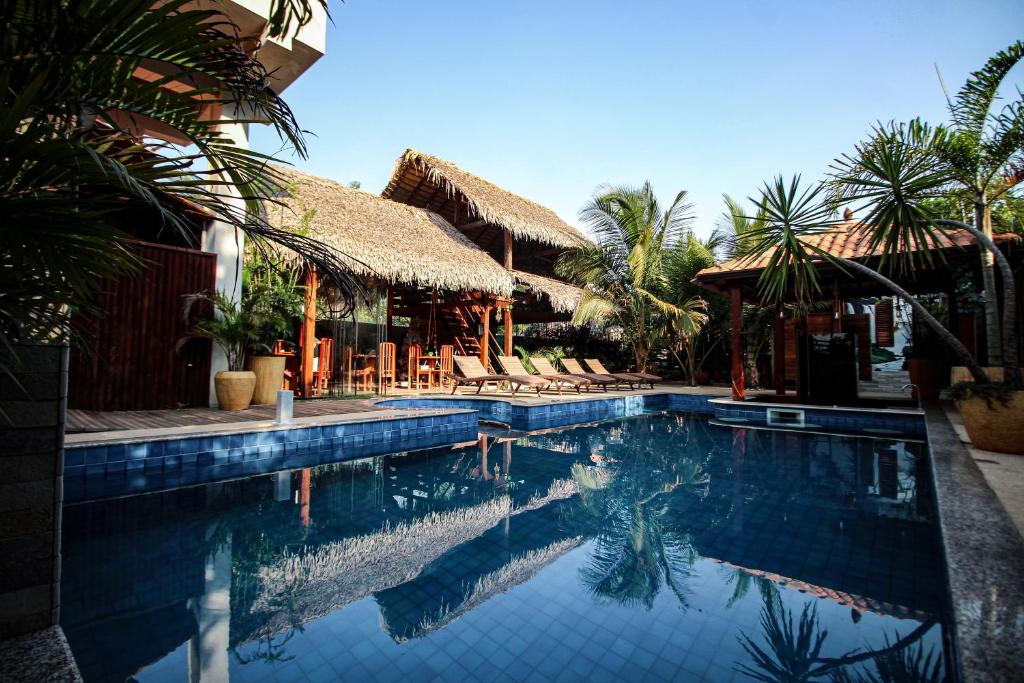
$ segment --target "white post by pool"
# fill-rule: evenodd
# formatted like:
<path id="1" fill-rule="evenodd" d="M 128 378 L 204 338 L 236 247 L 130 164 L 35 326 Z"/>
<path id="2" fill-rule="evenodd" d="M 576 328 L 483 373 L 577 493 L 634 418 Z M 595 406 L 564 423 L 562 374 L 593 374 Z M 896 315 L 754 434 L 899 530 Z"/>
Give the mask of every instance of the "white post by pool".
<path id="1" fill-rule="evenodd" d="M 280 390 L 277 396 L 275 423 L 279 424 L 291 424 L 293 420 L 294 392 L 290 390 Z"/>

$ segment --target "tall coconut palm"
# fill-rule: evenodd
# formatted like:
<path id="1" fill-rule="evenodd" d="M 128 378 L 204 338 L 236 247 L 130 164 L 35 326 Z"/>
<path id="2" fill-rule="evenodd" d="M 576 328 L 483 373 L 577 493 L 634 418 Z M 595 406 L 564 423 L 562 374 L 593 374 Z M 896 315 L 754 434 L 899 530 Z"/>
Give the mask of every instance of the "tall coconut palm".
<path id="1" fill-rule="evenodd" d="M 106 277 L 122 274 L 138 265 L 122 227 L 142 215 L 153 215 L 158 226 L 190 237 L 188 210 L 197 205 L 244 232 L 258 247 L 272 241 L 290 247 L 345 286 L 351 281 L 340 255 L 299 234 L 273 229 L 261 216 L 263 202 L 273 202 L 280 180 L 267 163 L 272 157 L 239 146 L 224 132 L 234 124 L 267 123 L 300 158 L 306 154 L 303 132 L 286 103 L 271 87 L 270 75 L 230 21 L 212 5 L 200 8 L 188 0 L 64 0 L 0 0 L 0 90 L 3 103 L 0 121 L 0 344 L 68 333 L 68 311 L 86 308 Z M 310 20 L 315 3 L 326 7 L 326 0 L 272 0 L 267 37 L 281 37 Z M 142 130 L 162 130 L 161 138 L 186 142 L 179 146 L 142 137 Z"/>
<path id="2" fill-rule="evenodd" d="M 1024 96 L 997 109 L 998 93 L 1007 75 L 1024 57 L 1024 42 L 1017 41 L 988 60 L 982 68 L 972 73 L 954 97 L 948 99 L 951 121 L 945 135 L 938 138 L 930 149 L 947 168 L 952 180 L 970 193 L 973 203 L 973 224 L 989 237 L 993 234 L 991 205 L 1024 180 Z M 990 365 L 1002 365 L 1006 338 L 1000 334 L 1001 324 L 1005 335 L 1007 326 L 1016 323 L 1004 317 L 1000 324 L 994 260 L 991 250 L 981 250 L 983 283 L 986 296 L 985 313 L 988 359 Z M 1004 290 L 1004 296 L 1008 299 L 1013 297 L 1013 288 Z"/>
<path id="3" fill-rule="evenodd" d="M 582 246 L 563 253 L 556 267 L 560 274 L 582 286 L 585 293 L 572 319 L 579 324 L 599 322 L 618 324 L 633 349 L 637 370 L 646 370 L 651 350 L 660 339 L 659 316 L 682 317 L 692 314 L 666 300 L 666 283 L 663 267 L 665 251 L 683 235 L 692 219 L 692 205 L 686 201 L 686 191 L 680 191 L 668 208 L 662 208 L 649 182 L 638 188 L 625 186 L 601 188 L 580 212 L 581 219 L 592 231 L 597 240 L 596 244 Z"/>

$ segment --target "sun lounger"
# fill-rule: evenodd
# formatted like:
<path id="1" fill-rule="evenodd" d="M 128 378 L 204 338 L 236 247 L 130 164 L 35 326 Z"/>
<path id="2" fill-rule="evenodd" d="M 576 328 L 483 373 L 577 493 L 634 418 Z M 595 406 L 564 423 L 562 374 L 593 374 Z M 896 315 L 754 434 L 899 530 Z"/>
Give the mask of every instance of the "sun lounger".
<path id="1" fill-rule="evenodd" d="M 542 373 L 535 375 L 528 372 L 517 356 L 499 356 L 498 359 L 506 373 L 513 376 L 525 376 L 538 377 L 554 384 L 559 394 L 561 394 L 561 389 L 563 384 L 575 389 L 579 394 L 581 386 L 589 386 L 590 382 L 584 378 L 574 377 L 557 373 L 548 374 Z"/>
<path id="2" fill-rule="evenodd" d="M 519 388 L 525 385 L 536 390 L 539 396 L 540 391 L 550 386 L 551 382 L 538 377 L 527 375 L 489 374 L 478 358 L 474 356 L 454 356 L 453 361 L 463 376 L 452 375 L 452 395 L 459 386 L 466 385 L 476 385 L 478 395 L 484 384 L 491 382 L 497 383 L 508 382 L 512 387 L 512 394 L 515 395 Z"/>
<path id="3" fill-rule="evenodd" d="M 593 371 L 600 373 L 609 374 L 615 376 L 629 376 L 634 377 L 639 384 L 646 383 L 650 385 L 653 390 L 654 382 L 661 381 L 661 377 L 653 374 L 640 372 L 618 373 L 612 373 L 606 370 L 601 362 L 597 359 L 584 359 L 585 364 Z"/>
<path id="4" fill-rule="evenodd" d="M 600 385 L 607 390 L 607 385 L 614 384 L 617 388 L 624 382 L 630 385 L 630 389 L 637 380 L 632 378 L 625 379 L 607 374 L 599 373 L 589 373 L 585 371 L 577 360 L 570 358 L 562 358 L 561 361 L 567 372 L 572 375 L 586 378 L 590 380 L 594 383 Z"/>
<path id="5" fill-rule="evenodd" d="M 567 373 L 559 372 L 547 358 L 542 356 L 531 356 L 530 361 L 537 370 L 539 375 L 546 378 L 560 378 L 570 381 L 580 382 L 589 392 L 592 385 L 597 385 L 602 387 L 606 392 L 608 382 L 600 381 L 583 376 Z"/>

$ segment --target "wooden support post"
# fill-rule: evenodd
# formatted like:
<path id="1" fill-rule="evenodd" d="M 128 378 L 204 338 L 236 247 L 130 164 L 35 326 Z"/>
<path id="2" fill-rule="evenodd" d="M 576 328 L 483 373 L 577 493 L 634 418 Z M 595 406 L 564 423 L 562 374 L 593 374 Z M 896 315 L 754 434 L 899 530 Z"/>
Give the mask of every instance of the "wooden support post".
<path id="1" fill-rule="evenodd" d="M 512 325 L 513 327 L 511 309 L 508 305 L 504 311 L 504 355 L 511 356 L 513 352 L 513 334 Z"/>
<path id="2" fill-rule="evenodd" d="M 301 332 L 301 388 L 303 398 L 311 398 L 313 389 L 313 364 L 316 342 L 315 333 L 317 290 L 318 282 L 316 270 L 311 265 L 306 268 L 304 317 Z"/>
<path id="3" fill-rule="evenodd" d="M 504 233 L 504 265 L 505 269 L 511 271 L 513 268 L 513 238 L 510 231 L 506 230 Z"/>
<path id="4" fill-rule="evenodd" d="M 490 369 L 488 348 L 489 350 L 490 326 L 490 319 L 492 308 L 490 304 L 485 305 L 482 320 L 482 334 L 479 341 L 480 353 L 480 359 L 481 363 L 485 368 Z"/>
<path id="5" fill-rule="evenodd" d="M 300 515 L 301 522 L 303 527 L 309 527 L 311 520 L 310 513 L 311 491 L 311 472 L 310 468 L 305 468 L 300 471 L 300 488 L 299 493 Z"/>
<path id="6" fill-rule="evenodd" d="M 778 303 L 775 310 L 774 320 L 773 353 L 773 382 L 776 395 L 784 395 L 786 391 L 785 333 L 784 307 Z"/>
<path id="7" fill-rule="evenodd" d="M 387 290 L 386 328 L 386 341 L 392 341 L 394 334 L 393 327 L 394 305 L 394 291 L 392 286 L 389 286 Z"/>
<path id="8" fill-rule="evenodd" d="M 808 326 L 807 315 L 804 314 L 797 317 L 794 324 L 795 347 L 795 359 L 796 375 L 795 380 L 797 403 L 805 403 L 807 399 L 807 384 L 805 374 L 806 352 Z"/>
<path id="9" fill-rule="evenodd" d="M 732 334 L 731 343 L 731 372 L 732 400 L 741 401 L 745 399 L 745 381 L 742 336 L 742 294 L 739 286 L 734 286 L 730 289 Z"/>

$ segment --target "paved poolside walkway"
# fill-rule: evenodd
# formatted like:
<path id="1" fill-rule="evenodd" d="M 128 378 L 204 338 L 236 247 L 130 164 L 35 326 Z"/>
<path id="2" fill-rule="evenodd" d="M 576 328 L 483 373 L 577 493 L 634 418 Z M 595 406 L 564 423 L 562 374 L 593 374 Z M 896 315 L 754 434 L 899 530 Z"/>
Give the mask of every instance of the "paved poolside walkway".
<path id="1" fill-rule="evenodd" d="M 221 426 L 271 421 L 275 418 L 276 408 L 273 404 L 253 406 L 244 411 L 222 411 L 211 408 L 191 408 L 143 411 L 120 411 L 108 412 L 68 410 L 67 434 L 170 429 L 178 427 Z M 473 389 L 460 389 L 455 397 L 493 398 L 499 400 L 514 400 L 519 403 L 536 404 L 608 397 L 625 394 L 635 395 L 658 393 L 688 393 L 706 395 L 729 396 L 730 388 L 722 386 L 689 387 L 680 383 L 662 383 L 654 390 L 647 389 L 629 392 L 614 390 L 577 393 L 569 389 L 560 394 L 554 391 L 544 391 L 539 397 L 535 392 L 522 390 L 513 397 L 508 391 L 497 392 L 487 388 L 478 396 Z M 355 414 L 386 410 L 375 401 L 391 398 L 412 397 L 424 398 L 448 397 L 449 391 L 421 392 L 398 389 L 385 396 L 364 398 L 296 400 L 294 404 L 294 418 L 308 418 Z"/>
<path id="2" fill-rule="evenodd" d="M 191 408 L 141 411 L 121 411 L 103 412 L 68 409 L 66 433 L 97 432 L 179 427 L 203 425 L 230 424 L 244 422 L 274 420 L 277 406 L 271 404 L 253 406 L 243 411 L 224 411 L 208 408 Z M 368 399 L 318 399 L 307 401 L 294 401 L 294 417 L 313 417 L 380 410 Z"/>
<path id="3" fill-rule="evenodd" d="M 994 492 L 1020 533 L 1024 537 L 1024 456 L 994 452 L 973 448 L 959 413 L 950 402 L 944 405 L 945 413 L 951 424 L 984 476 L 987 483 Z"/>

